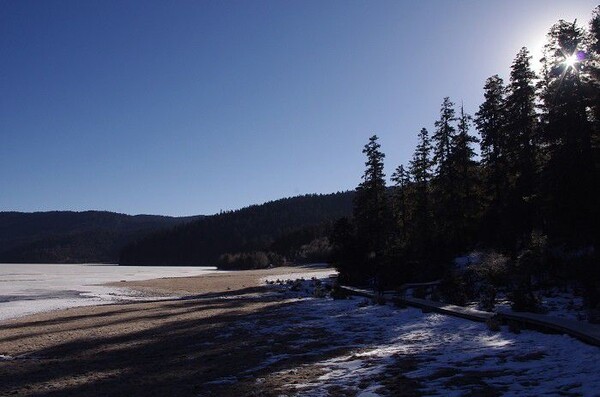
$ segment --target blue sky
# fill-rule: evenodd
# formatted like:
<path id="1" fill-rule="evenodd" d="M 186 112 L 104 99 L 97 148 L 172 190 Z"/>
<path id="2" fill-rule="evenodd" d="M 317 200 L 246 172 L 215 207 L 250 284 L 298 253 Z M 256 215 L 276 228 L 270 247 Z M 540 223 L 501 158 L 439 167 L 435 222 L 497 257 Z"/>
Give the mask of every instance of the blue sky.
<path id="1" fill-rule="evenodd" d="M 444 95 L 473 113 L 481 102 L 484 80 L 494 73 L 507 77 L 510 64 L 521 45 L 530 47 L 535 54 L 551 24 L 561 18 L 587 24 L 596 1 L 253 1 L 0 1 L 0 211 L 107 210 L 132 214 L 145 213 L 173 215 L 208 214 L 298 194 L 335 192 L 355 188 L 363 171 L 362 147 L 373 133 L 379 135 L 386 158 L 386 174 L 410 159 L 420 127 L 432 127 Z"/>

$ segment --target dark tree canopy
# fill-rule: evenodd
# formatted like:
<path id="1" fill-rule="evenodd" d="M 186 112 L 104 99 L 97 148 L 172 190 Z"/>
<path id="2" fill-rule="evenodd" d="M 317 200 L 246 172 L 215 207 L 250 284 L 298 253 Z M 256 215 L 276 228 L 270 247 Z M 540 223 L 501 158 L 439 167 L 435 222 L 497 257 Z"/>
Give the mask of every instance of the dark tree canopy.
<path id="1" fill-rule="evenodd" d="M 293 261 L 303 261 L 302 255 L 311 243 L 328 235 L 334 221 L 343 216 L 350 216 L 352 209 L 354 192 L 347 192 L 325 195 L 307 195 L 279 200 L 207 217 L 194 222 L 156 233 L 127 246 L 122 250 L 119 264 L 151 265 L 214 265 L 218 263 L 235 263 L 236 256 L 240 258 L 239 262 L 250 268 L 245 262 L 254 258 L 261 261 L 263 257 L 260 253 L 275 254 Z M 322 257 L 319 261 L 328 260 L 328 257 Z M 244 257 L 243 253 L 254 255 Z"/>
<path id="2" fill-rule="evenodd" d="M 542 189 L 545 200 L 543 210 L 545 220 L 556 234 L 562 234 L 563 238 L 571 237 L 577 240 L 590 235 L 597 226 L 594 219 L 590 214 L 597 214 L 597 201 L 593 201 L 597 187 L 597 160 L 594 160 L 594 150 L 592 144 L 594 133 L 589 91 L 594 92 L 592 77 L 585 68 L 585 33 L 575 22 L 568 22 L 561 20 L 552 26 L 548 34 L 548 41 L 545 47 L 544 72 L 541 94 L 542 103 L 543 139 L 547 163 L 543 170 Z"/>
<path id="3" fill-rule="evenodd" d="M 457 116 L 454 103 L 447 97 L 443 100 L 432 137 L 424 127 L 418 135 L 418 143 L 408 167 L 398 166 L 392 176 L 391 194 L 386 194 L 382 153 L 375 135 L 363 149 L 367 156 L 366 171 L 358 188 L 353 217 L 337 224 L 336 237 L 339 257 L 352 264 L 352 277 L 360 279 L 362 266 L 363 281 L 372 275 L 375 261 L 390 283 L 439 277 L 446 271 L 452 258 L 473 249 L 500 250 L 519 265 L 513 270 L 525 279 L 531 279 L 533 273 L 565 277 L 574 275 L 598 296 L 590 301 L 600 303 L 600 268 L 597 264 L 599 246 L 600 156 L 600 6 L 594 12 L 588 31 L 573 22 L 559 21 L 550 28 L 539 77 L 532 69 L 530 52 L 524 47 L 518 52 L 511 66 L 508 84 L 495 74 L 485 81 L 483 102 L 472 120 L 461 105 Z M 543 250 L 551 246 L 555 256 L 553 267 L 543 270 Z M 573 270 L 568 263 L 586 251 L 588 263 Z M 480 134 L 480 160 L 475 147 L 478 141 L 470 132 L 473 123 Z M 350 269 L 339 264 L 342 274 Z"/>

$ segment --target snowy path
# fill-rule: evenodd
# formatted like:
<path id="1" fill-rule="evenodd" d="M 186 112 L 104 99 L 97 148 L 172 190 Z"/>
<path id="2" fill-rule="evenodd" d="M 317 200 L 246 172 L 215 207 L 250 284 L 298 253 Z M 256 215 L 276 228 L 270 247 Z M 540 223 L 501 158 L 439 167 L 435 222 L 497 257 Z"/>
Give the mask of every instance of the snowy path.
<path id="1" fill-rule="evenodd" d="M 411 391 L 428 395 L 459 396 L 465 395 L 548 396 L 580 395 L 600 396 L 600 349 L 587 345 L 567 336 L 549 335 L 533 331 L 524 331 L 519 334 L 510 333 L 506 326 L 499 332 L 492 332 L 483 324 L 434 313 L 424 314 L 418 309 L 400 309 L 389 306 L 363 305 L 363 298 L 341 301 L 325 299 L 298 298 L 293 303 L 275 311 L 270 322 L 263 319 L 239 324 L 244 330 L 261 333 L 272 348 L 272 354 L 262 365 L 247 372 L 259 378 L 254 386 L 262 391 L 271 391 L 286 395 L 310 396 L 353 395 L 362 397 L 384 395 L 395 395 Z M 276 349 L 277 346 L 286 346 L 286 350 Z"/>
<path id="2" fill-rule="evenodd" d="M 539 327 L 546 328 L 559 332 L 568 334 L 577 338 L 587 343 L 600 347 L 600 325 L 574 320 L 568 318 L 556 317 L 543 314 L 512 312 L 500 312 L 501 317 L 508 320 L 514 320 L 519 322 L 531 324 Z"/>
<path id="3" fill-rule="evenodd" d="M 398 300 L 406 305 L 453 316 L 467 319 L 472 321 L 485 322 L 497 315 L 499 321 L 512 321 L 526 326 L 533 327 L 546 331 L 564 333 L 577 338 L 587 343 L 600 347 L 600 325 L 575 320 L 568 317 L 557 316 L 555 311 L 552 315 L 521 312 L 514 312 L 509 309 L 504 309 L 498 310 L 494 313 L 477 310 L 469 307 L 464 307 L 423 299 L 403 297 Z M 371 291 L 344 286 L 343 289 L 353 294 L 360 296 L 372 298 L 375 295 Z"/>

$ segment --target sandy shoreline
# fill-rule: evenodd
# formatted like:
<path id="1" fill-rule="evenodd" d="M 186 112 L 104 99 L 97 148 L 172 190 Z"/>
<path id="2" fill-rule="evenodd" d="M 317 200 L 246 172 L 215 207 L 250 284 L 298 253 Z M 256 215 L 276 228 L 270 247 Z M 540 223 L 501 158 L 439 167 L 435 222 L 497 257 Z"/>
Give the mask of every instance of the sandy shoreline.
<path id="1" fill-rule="evenodd" d="M 284 304 L 275 293 L 268 291 L 263 280 L 267 277 L 286 276 L 320 270 L 315 268 L 295 267 L 209 274 L 197 277 L 173 278 L 113 283 L 114 286 L 136 289 L 148 294 L 190 296 L 194 298 L 162 301 L 125 303 L 73 308 L 37 314 L 3 322 L 0 327 L 0 395 L 38 396 L 65 395 L 103 396 L 108 395 L 199 395 L 208 383 L 259 364 L 266 353 L 259 353 L 246 347 L 253 339 L 252 334 L 229 335 L 229 328 L 242 318 L 268 316 L 273 309 Z M 241 395 L 234 388 L 229 392 L 222 389 L 218 395 Z M 226 340 L 220 341 L 223 335 L 227 335 Z"/>
<path id="2" fill-rule="evenodd" d="M 105 285 L 116 287 L 128 288 L 151 295 L 174 295 L 178 296 L 215 295 L 252 288 L 265 286 L 264 278 L 291 278 L 295 275 L 317 273 L 327 274 L 332 273 L 332 269 L 319 265 L 308 265 L 310 266 L 280 267 L 268 269 L 246 270 L 212 273 L 199 276 L 166 278 L 138 281 L 114 282 Z"/>

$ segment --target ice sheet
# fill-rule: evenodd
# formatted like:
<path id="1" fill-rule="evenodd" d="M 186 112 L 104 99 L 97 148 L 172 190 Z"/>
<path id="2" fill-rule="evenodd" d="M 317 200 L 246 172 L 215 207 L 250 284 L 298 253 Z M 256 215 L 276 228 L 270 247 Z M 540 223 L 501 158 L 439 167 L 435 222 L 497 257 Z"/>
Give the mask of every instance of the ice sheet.
<path id="1" fill-rule="evenodd" d="M 141 280 L 171 277 L 184 277 L 201 275 L 217 271 L 215 267 L 175 267 L 127 266 L 92 264 L 0 264 L 0 321 L 36 313 L 78 306 L 105 304 L 128 300 L 145 300 L 149 297 L 126 288 L 110 287 L 100 285 L 112 282 Z M 152 299 L 168 298 L 152 296 Z"/>

